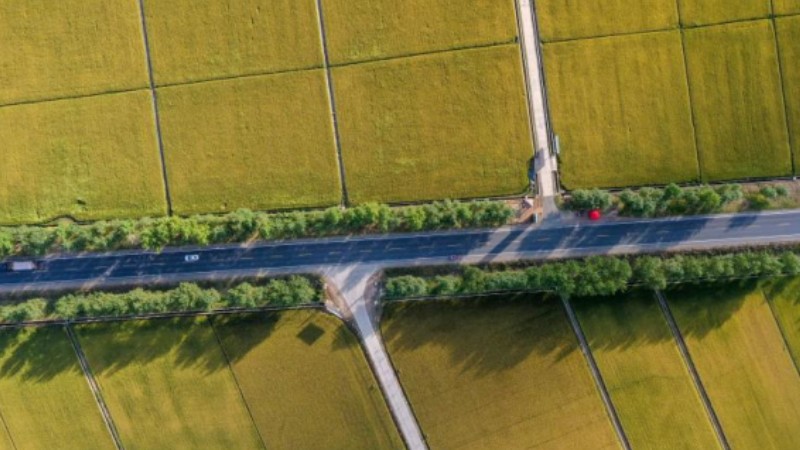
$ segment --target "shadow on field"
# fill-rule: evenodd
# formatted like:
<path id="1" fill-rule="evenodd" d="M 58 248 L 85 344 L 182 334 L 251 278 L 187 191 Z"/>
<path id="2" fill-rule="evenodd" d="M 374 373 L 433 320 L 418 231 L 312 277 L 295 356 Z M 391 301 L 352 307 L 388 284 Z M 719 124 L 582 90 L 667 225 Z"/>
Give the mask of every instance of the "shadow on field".
<path id="1" fill-rule="evenodd" d="M 670 308 L 683 336 L 688 337 L 702 338 L 723 325 L 729 320 L 741 309 L 747 297 L 759 291 L 762 283 L 756 280 L 734 281 L 723 284 L 711 284 L 707 285 L 679 287 L 665 292 Z"/>
<path id="2" fill-rule="evenodd" d="M 657 302 L 654 292 L 646 290 L 636 290 L 628 293 L 610 297 L 595 297 L 571 299 L 572 304 L 590 347 L 593 351 L 604 350 L 625 350 L 637 346 L 669 341 L 674 339 Z"/>
<path id="3" fill-rule="evenodd" d="M 559 300 L 555 297 L 538 295 L 520 295 L 516 296 L 500 296 L 477 299 L 392 303 L 386 305 L 384 311 L 382 333 L 388 349 L 394 355 L 417 350 L 424 351 L 424 347 L 445 347 L 452 366 L 460 367 L 463 372 L 473 372 L 480 376 L 511 369 L 533 355 L 553 357 L 557 361 L 578 350 L 577 342 L 569 326 Z"/>
<path id="4" fill-rule="evenodd" d="M 75 353 L 62 326 L 44 327 L 3 330 L 0 334 L 0 345 L 2 349 L 0 356 L 4 362 L 0 366 L 0 378 L 18 377 L 27 382 L 46 382 L 65 372 L 81 372 Z"/>

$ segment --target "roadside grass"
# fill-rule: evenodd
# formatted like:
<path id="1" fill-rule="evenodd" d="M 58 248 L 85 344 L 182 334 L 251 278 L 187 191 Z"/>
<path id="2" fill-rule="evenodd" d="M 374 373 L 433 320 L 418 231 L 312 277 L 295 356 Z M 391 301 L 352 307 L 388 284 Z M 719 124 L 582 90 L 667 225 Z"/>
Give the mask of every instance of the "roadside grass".
<path id="1" fill-rule="evenodd" d="M 115 448 L 111 436 L 105 426 L 98 406 L 90 390 L 68 338 L 61 327 L 8 329 L 0 331 L 0 413 L 5 424 L 2 434 L 10 433 L 14 445 L 4 445 L 5 438 L 0 438 L 0 448 L 48 449 L 59 448 Z"/>
<path id="2" fill-rule="evenodd" d="M 326 86 L 323 70 L 301 72 L 201 83 L 159 89 L 165 155 L 174 211 L 180 214 L 232 211 L 241 208 L 260 210 L 337 205 L 342 197 Z"/>
<path id="3" fill-rule="evenodd" d="M 619 444 L 577 342 L 560 304 L 555 298 L 527 295 L 489 298 L 480 300 L 392 303 L 385 305 L 382 331 L 388 351 L 430 447 L 439 449 L 530 448 L 585 448 L 589 442 L 592 448 L 617 448 Z"/>
<path id="4" fill-rule="evenodd" d="M 678 18 L 675 0 L 653 0 L 645 2 L 638 0 L 608 0 L 601 2 L 562 0 L 537 0 L 536 8 L 540 29 L 540 36 L 544 42 L 575 39 L 671 29 L 678 27 Z"/>
<path id="5" fill-rule="evenodd" d="M 0 2 L 0 98 L 0 105 L 12 103 L 141 88 L 147 87 L 148 79 L 137 4 L 133 1 L 113 2 L 102 0 L 62 0 L 56 3 L 44 0 Z"/>
<path id="6" fill-rule="evenodd" d="M 775 315 L 795 363 L 796 367 L 800 367 L 800 277 L 786 278 L 776 280 L 765 287 L 765 293 L 772 306 Z"/>
<path id="7" fill-rule="evenodd" d="M 47 221 L 60 216 L 68 216 L 81 220 L 90 220 L 166 214 L 164 187 L 149 94 L 145 91 L 126 93 L 14 106 L 0 108 L 0 139 L 3 149 L 3 160 L 0 169 L 0 224 L 16 224 Z"/>
<path id="8" fill-rule="evenodd" d="M 738 0 L 734 1 L 726 0 L 677 0 L 680 12 L 681 23 L 686 26 L 692 26 L 714 24 L 760 18 L 767 18 L 771 13 L 771 0 Z"/>
<path id="9" fill-rule="evenodd" d="M 686 30 L 685 34 L 691 102 L 694 113 L 700 162 L 704 180 L 709 181 L 784 176 L 792 174 L 791 155 L 772 22 L 765 20 Z"/>
<path id="10" fill-rule="evenodd" d="M 723 286 L 695 287 L 667 292 L 671 307 L 708 394 L 732 448 L 799 448 L 800 441 L 800 378 L 784 345 L 777 324 L 759 286 L 753 282 Z"/>
<path id="11" fill-rule="evenodd" d="M 720 448 L 716 436 L 672 335 L 652 292 L 637 291 L 632 293 L 612 298 L 598 298 L 576 299 L 572 303 L 626 433 L 633 448 Z"/>
<path id="12" fill-rule="evenodd" d="M 272 0 L 244 0 L 200 3 L 190 0 L 145 0 L 144 4 L 155 79 L 158 85 L 298 69 L 322 67 L 323 59 L 315 0 L 276 1 Z"/>
<path id="13" fill-rule="evenodd" d="M 545 65 L 553 126 L 561 141 L 561 175 L 563 184 L 569 189 L 593 187 L 614 187 L 694 181 L 698 178 L 698 167 L 686 78 L 683 61 L 680 32 L 673 31 L 549 44 L 544 46 Z"/>
<path id="14" fill-rule="evenodd" d="M 342 448 L 355 449 L 404 448 L 381 392 L 356 338 L 339 320 L 318 311 L 303 310 L 251 315 L 214 317 L 213 322 L 256 423 L 268 446 L 272 448 Z"/>
<path id="15" fill-rule="evenodd" d="M 354 204 L 374 201 L 397 202 L 453 198 L 476 198 L 520 193 L 528 186 L 527 169 L 534 152 L 525 97 L 525 88 L 518 44 L 466 50 L 333 68 L 342 147 L 349 198 Z"/>
<path id="16" fill-rule="evenodd" d="M 514 0 L 472 0 L 468 7 L 461 3 L 448 0 L 415 0 L 409 1 L 381 0 L 360 1 L 344 0 L 323 0 L 323 7 L 331 64 L 341 64 L 452 49 L 515 41 L 517 34 Z"/>
<path id="17" fill-rule="evenodd" d="M 205 318 L 123 322 L 82 325 L 76 327 L 76 332 L 126 448 L 262 448 L 263 444 L 260 440 L 210 325 Z"/>
<path id="18" fill-rule="evenodd" d="M 800 64 L 797 63 L 800 59 L 800 15 L 791 17 L 777 18 L 775 21 L 783 73 L 783 86 L 788 112 L 788 122 L 795 164 L 795 173 L 800 167 Z M 797 3 L 798 12 L 800 12 L 800 0 Z"/>
<path id="19" fill-rule="evenodd" d="M 774 10 L 775 14 L 780 15 L 800 14 L 800 0 L 773 0 L 774 4 Z"/>

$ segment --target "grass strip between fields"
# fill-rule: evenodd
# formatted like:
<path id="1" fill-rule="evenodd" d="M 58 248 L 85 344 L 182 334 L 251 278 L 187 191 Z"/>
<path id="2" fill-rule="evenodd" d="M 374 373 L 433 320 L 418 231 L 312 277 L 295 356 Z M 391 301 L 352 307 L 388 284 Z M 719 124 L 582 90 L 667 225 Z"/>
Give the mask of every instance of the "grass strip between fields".
<path id="1" fill-rule="evenodd" d="M 666 292 L 670 305 L 730 445 L 735 448 L 797 448 L 800 444 L 800 380 L 769 306 L 758 284 L 754 282 L 702 288 L 694 287 Z"/>
<path id="2" fill-rule="evenodd" d="M 380 390 L 356 338 L 338 319 L 318 311 L 288 311 L 283 312 L 233 316 L 215 317 L 213 323 L 258 428 L 268 448 L 298 448 L 399 449 L 404 447 Z"/>
<path id="3" fill-rule="evenodd" d="M 16 448 L 33 449 L 74 448 L 113 449 L 114 445 L 73 350 L 61 326 L 36 328 L 6 329 L 0 332 L 0 411 Z M 5 445 L 0 437 L 0 448 L 13 448 Z"/>
<path id="4" fill-rule="evenodd" d="M 580 448 L 590 441 L 593 448 L 617 448 L 619 444 L 573 333 L 557 299 L 529 296 L 499 297 L 480 300 L 396 303 L 386 304 L 382 331 L 388 351 L 427 440 L 431 448 L 448 449 L 521 448 Z"/>
<path id="5" fill-rule="evenodd" d="M 685 30 L 685 39 L 688 67 L 688 76 L 703 178 L 709 181 L 784 176 L 792 173 L 791 153 L 772 21 L 764 20 L 713 27 Z"/>
<path id="6" fill-rule="evenodd" d="M 194 318 L 93 324 L 76 326 L 75 330 L 125 446 L 129 448 L 263 448 L 262 443 L 240 395 L 233 376 L 215 337 L 213 330 L 205 318 Z"/>
<path id="7" fill-rule="evenodd" d="M 692 447 L 709 449 L 719 447 L 715 434 L 671 333 L 652 293 L 648 291 L 636 291 L 629 294 L 603 298 L 572 299 L 572 303 L 626 433 L 633 448 L 677 448 L 690 443 Z"/>

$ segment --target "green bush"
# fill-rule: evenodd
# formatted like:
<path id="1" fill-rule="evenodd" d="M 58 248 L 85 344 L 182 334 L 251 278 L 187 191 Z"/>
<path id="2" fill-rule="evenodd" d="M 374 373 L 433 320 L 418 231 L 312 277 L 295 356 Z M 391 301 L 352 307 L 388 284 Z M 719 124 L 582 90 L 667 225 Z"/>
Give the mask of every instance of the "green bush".
<path id="1" fill-rule="evenodd" d="M 752 277 L 770 277 L 800 273 L 800 256 L 790 251 L 750 251 L 737 253 L 714 255 L 679 255 L 667 257 L 647 256 L 634 257 L 629 259 L 616 257 L 591 257 L 586 259 L 544 263 L 523 269 L 493 270 L 467 266 L 458 274 L 421 277 L 407 275 L 389 278 L 386 282 L 384 294 L 387 300 L 432 296 L 477 295 L 502 292 L 549 291 L 563 295 L 584 297 L 613 295 L 627 290 L 631 285 L 644 286 L 654 289 L 665 289 L 669 284 L 688 283 L 700 283 Z"/>
<path id="2" fill-rule="evenodd" d="M 168 246 L 200 245 L 247 242 L 256 239 L 280 239 L 380 232 L 399 232 L 458 228 L 495 227 L 507 224 L 514 216 L 514 210 L 503 202 L 493 201 L 459 202 L 455 201 L 443 201 L 430 204 L 395 208 L 382 204 L 370 203 L 347 209 L 336 207 L 322 211 L 292 212 L 269 214 L 242 209 L 223 216 L 201 215 L 185 218 L 181 217 L 147 218 L 136 220 L 101 221 L 85 225 L 63 223 L 53 227 L 34 227 L 28 226 L 0 228 L 0 258 L 15 255 L 40 255 L 57 252 L 101 251 L 138 248 L 159 251 Z"/>
<path id="3" fill-rule="evenodd" d="M 184 283 L 173 289 L 164 291 L 150 291 L 139 288 L 123 293 L 100 292 L 68 294 L 49 302 L 41 299 L 32 299 L 17 304 L 0 307 L 0 321 L 8 323 L 26 322 L 45 318 L 66 319 L 97 317 L 116 317 L 142 314 L 176 312 L 199 312 L 225 308 L 250 308 L 266 306 L 291 306 L 320 301 L 320 293 L 309 278 L 298 276 L 293 276 L 286 279 L 274 279 L 263 285 L 257 286 L 247 283 L 240 284 L 222 293 L 213 288 L 202 288 L 192 283 Z"/>

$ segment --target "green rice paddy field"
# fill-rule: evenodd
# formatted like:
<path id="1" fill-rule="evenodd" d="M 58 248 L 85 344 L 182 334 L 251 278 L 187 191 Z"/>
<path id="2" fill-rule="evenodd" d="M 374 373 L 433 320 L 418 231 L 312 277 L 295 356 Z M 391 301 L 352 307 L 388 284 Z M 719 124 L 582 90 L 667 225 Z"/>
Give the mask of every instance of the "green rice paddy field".
<path id="1" fill-rule="evenodd" d="M 544 49 L 544 58 L 552 123 L 561 143 L 561 177 L 566 188 L 615 187 L 665 184 L 669 182 L 715 181 L 787 177 L 797 173 L 797 118 L 800 105 L 796 64 L 799 4 L 795 1 L 742 0 L 738 2 L 689 0 L 589 2 L 550 0 L 537 3 Z"/>
<path id="2" fill-rule="evenodd" d="M 471 198 L 521 193 L 527 186 L 528 162 L 534 155 L 513 0 L 480 0 L 467 9 L 445 0 L 418 2 L 323 0 L 321 13 L 315 0 L 230 0 L 199 3 L 186 0 L 143 0 L 143 18 L 137 0 L 60 2 L 57 8 L 40 0 L 0 5 L 0 153 L 8 163 L 0 165 L 0 221 L 1 225 L 48 222 L 64 217 L 82 220 L 166 215 L 170 211 L 177 214 L 226 212 L 242 208 L 265 210 L 331 206 L 365 201 L 402 202 L 450 197 Z M 332 82 L 323 51 L 326 44 L 330 57 Z M 334 118 L 341 117 L 343 126 L 336 134 Z M 342 151 L 345 168 L 339 167 Z"/>

